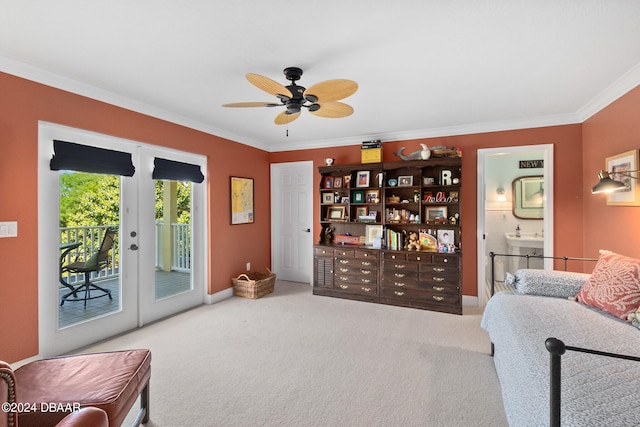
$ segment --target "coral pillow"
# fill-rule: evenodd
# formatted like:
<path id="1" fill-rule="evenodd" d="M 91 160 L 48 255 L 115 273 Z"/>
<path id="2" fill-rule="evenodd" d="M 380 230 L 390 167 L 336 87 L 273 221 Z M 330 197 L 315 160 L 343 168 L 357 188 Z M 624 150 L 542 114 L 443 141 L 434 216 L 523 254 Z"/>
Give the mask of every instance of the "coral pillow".
<path id="1" fill-rule="evenodd" d="M 628 314 L 636 311 L 640 305 L 640 260 L 624 256 L 608 251 L 600 251 L 601 254 L 591 276 L 576 296 L 577 300 L 583 303 L 608 312 L 627 321 Z"/>

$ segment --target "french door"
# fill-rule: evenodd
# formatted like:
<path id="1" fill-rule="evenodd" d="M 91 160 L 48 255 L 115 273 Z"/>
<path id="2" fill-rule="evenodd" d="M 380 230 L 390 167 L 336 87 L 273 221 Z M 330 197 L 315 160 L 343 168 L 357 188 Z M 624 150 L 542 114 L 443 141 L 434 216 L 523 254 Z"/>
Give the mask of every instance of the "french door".
<path id="1" fill-rule="evenodd" d="M 40 356 L 51 356 L 71 351 L 202 303 L 204 296 L 204 279 L 206 275 L 206 197 L 205 184 L 162 177 L 155 179 L 157 159 L 189 165 L 201 171 L 206 171 L 206 161 L 204 157 L 48 123 L 39 123 L 38 225 L 39 283 L 39 322 Z M 53 140 L 74 142 L 83 146 L 129 154 L 135 171 L 131 176 L 59 170 L 52 170 Z M 88 295 L 81 292 L 64 299 L 71 289 L 84 281 L 84 274 L 74 278 L 60 267 L 77 259 L 82 261 L 97 250 L 101 243 L 107 226 L 117 228 L 117 238 L 106 267 L 90 276 L 90 280 L 110 294 L 91 288 L 90 300 L 82 300 Z M 110 205 L 111 215 L 87 215 L 61 227 L 61 215 L 65 214 L 65 204 L 61 202 L 68 190 L 81 194 L 74 200 L 91 201 L 88 206 L 74 207 L 75 215 L 100 212 Z M 97 186 L 89 184 L 70 190 L 67 182 L 100 182 Z M 73 174 L 83 175 L 71 179 Z"/>

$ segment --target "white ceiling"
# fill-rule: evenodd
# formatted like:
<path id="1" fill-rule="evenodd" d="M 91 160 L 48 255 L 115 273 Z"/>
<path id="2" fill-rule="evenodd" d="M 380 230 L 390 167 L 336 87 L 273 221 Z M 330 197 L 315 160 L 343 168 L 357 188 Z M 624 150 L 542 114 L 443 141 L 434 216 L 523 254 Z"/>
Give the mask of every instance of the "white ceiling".
<path id="1" fill-rule="evenodd" d="M 640 82 L 640 1 L 634 0 L 394 0 L 325 0 L 321 1 L 249 0 L 121 0 L 99 1 L 73 0 L 0 0 L 0 70 L 135 110 L 270 151 L 353 144 L 372 139 L 395 140 L 581 122 Z M 276 101 L 274 97 L 250 84 L 244 77 L 247 72 L 259 73 L 286 85 L 282 69 L 295 65 L 305 70 L 299 84 L 307 87 L 325 80 L 340 78 L 355 80 L 360 86 L 356 93 L 343 101 L 354 107 L 354 115 L 338 119 L 319 118 L 303 111 L 301 117 L 286 127 L 273 124 L 278 108 L 230 109 L 221 104 L 244 101 Z"/>

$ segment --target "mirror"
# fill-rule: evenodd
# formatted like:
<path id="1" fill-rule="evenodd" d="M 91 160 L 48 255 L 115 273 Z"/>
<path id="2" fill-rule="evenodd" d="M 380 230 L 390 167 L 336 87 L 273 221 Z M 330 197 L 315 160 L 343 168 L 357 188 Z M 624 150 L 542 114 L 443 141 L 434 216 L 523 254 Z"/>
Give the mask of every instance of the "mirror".
<path id="1" fill-rule="evenodd" d="M 531 219 L 542 220 L 544 217 L 544 176 L 524 176 L 514 180 L 512 184 L 513 198 L 512 206 L 513 214 L 516 218 L 523 219 Z"/>

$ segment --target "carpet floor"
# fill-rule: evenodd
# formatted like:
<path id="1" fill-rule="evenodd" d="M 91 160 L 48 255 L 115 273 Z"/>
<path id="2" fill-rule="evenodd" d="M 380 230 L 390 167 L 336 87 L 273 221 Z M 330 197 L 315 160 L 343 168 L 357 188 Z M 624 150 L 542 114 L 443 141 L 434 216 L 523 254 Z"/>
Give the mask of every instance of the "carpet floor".
<path id="1" fill-rule="evenodd" d="M 274 293 L 256 300 L 234 297 L 212 305 L 204 305 L 82 350 L 87 352 L 149 347 L 152 352 L 150 426 L 507 426 L 500 388 L 491 356 L 488 336 L 479 326 L 482 310 L 466 306 L 462 316 L 317 296 L 313 296 L 308 284 L 277 281 Z"/>

